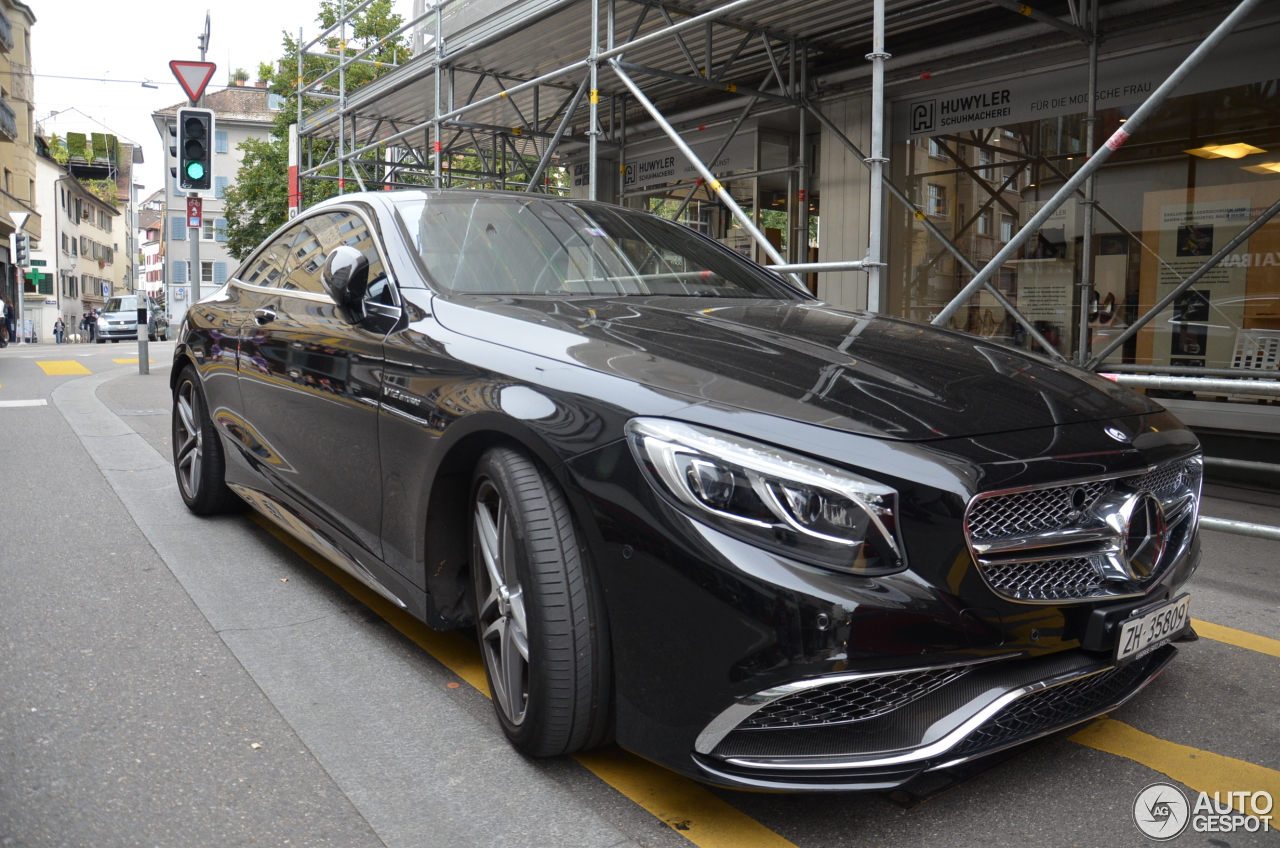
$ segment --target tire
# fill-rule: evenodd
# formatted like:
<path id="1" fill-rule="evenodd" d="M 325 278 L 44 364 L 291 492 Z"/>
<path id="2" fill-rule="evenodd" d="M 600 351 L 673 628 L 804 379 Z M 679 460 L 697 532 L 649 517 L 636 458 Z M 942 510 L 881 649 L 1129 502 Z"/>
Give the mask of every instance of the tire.
<path id="1" fill-rule="evenodd" d="M 610 732 L 610 656 L 604 606 L 577 536 L 565 496 L 552 478 L 528 456 L 507 447 L 487 450 L 476 466 L 471 489 L 472 583 L 475 594 L 477 634 L 497 716 L 508 739 L 525 754 L 536 757 L 560 756 L 603 744 Z"/>
<path id="2" fill-rule="evenodd" d="M 172 437 L 175 470 L 179 492 L 188 508 L 197 515 L 210 515 L 230 511 L 241 502 L 225 483 L 225 460 L 220 439 L 208 414 L 204 392 L 194 368 L 187 364 L 179 375 L 173 394 Z"/>
<path id="3" fill-rule="evenodd" d="M 155 342 L 158 340 L 156 333 L 148 333 L 148 338 L 149 342 Z"/>
<path id="4" fill-rule="evenodd" d="M 104 344 L 106 340 L 100 337 L 99 337 L 95 340 L 97 344 Z"/>

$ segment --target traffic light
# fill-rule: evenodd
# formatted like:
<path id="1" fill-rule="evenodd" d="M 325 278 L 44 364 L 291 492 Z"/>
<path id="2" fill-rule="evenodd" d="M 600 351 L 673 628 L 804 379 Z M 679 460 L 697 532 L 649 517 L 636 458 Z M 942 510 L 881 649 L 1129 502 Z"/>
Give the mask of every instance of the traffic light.
<path id="1" fill-rule="evenodd" d="M 30 235 L 23 233 L 17 233 L 14 239 L 14 251 L 13 264 L 18 267 L 28 267 L 30 259 Z"/>
<path id="2" fill-rule="evenodd" d="M 177 114 L 178 187 L 183 190 L 208 190 L 212 187 L 213 173 L 212 145 L 214 134 L 214 115 L 211 110 L 195 108 L 181 108 Z"/>

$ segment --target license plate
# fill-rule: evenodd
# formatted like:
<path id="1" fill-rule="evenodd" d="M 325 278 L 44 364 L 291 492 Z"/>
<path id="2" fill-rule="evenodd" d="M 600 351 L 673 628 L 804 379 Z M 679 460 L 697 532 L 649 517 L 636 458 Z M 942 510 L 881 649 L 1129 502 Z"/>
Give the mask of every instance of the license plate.
<path id="1" fill-rule="evenodd" d="M 1131 661 L 1145 655 L 1178 637 L 1186 630 L 1190 622 L 1189 616 L 1190 594 L 1185 594 L 1176 599 L 1125 621 L 1121 626 L 1117 643 L 1115 659 L 1117 663 Z"/>

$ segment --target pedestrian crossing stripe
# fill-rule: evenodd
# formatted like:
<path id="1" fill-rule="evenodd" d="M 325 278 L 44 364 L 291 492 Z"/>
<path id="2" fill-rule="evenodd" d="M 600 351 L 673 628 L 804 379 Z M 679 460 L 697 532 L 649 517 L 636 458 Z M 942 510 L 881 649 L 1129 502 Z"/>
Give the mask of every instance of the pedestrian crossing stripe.
<path id="1" fill-rule="evenodd" d="M 54 361 L 37 361 L 36 364 L 44 371 L 46 375 L 55 376 L 78 375 L 87 375 L 93 373 L 82 364 L 74 360 L 56 360 Z"/>

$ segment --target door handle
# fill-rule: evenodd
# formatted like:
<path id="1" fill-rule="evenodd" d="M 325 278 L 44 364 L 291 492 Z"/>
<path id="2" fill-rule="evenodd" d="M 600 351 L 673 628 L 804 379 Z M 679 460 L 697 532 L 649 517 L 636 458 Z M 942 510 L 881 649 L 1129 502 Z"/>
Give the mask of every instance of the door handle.
<path id="1" fill-rule="evenodd" d="M 260 325 L 265 325 L 274 321 L 277 317 L 277 313 L 269 308 L 259 308 L 254 311 L 255 322 Z"/>

